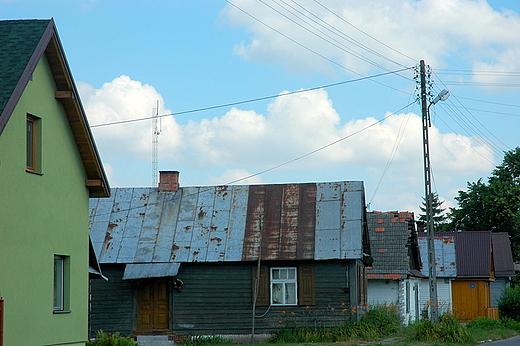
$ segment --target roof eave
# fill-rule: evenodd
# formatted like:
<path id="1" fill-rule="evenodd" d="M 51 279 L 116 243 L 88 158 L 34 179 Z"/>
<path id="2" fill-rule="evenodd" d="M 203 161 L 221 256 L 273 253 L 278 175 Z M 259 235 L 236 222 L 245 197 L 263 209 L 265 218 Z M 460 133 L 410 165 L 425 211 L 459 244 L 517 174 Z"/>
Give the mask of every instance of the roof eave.
<path id="1" fill-rule="evenodd" d="M 72 78 L 72 74 L 65 57 L 53 20 L 51 19 L 24 71 L 8 101 L 0 117 L 0 135 L 8 122 L 26 87 L 38 63 L 44 54 L 47 56 L 58 91 L 65 91 L 69 92 L 70 97 L 60 98 L 70 124 L 73 135 L 87 175 L 87 180 L 85 184 L 89 191 L 89 197 L 110 197 L 110 186 L 91 132 L 85 112 L 80 101 L 79 94 Z"/>

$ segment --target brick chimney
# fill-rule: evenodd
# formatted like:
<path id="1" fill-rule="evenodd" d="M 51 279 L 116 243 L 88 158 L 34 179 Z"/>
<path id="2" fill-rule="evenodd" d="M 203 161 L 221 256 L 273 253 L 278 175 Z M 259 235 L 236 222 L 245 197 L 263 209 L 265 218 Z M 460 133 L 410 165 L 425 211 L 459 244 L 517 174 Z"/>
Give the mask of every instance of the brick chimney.
<path id="1" fill-rule="evenodd" d="M 158 190 L 161 191 L 168 191 L 173 192 L 178 190 L 179 186 L 179 171 L 160 171 L 159 174 L 160 174 L 158 186 Z"/>

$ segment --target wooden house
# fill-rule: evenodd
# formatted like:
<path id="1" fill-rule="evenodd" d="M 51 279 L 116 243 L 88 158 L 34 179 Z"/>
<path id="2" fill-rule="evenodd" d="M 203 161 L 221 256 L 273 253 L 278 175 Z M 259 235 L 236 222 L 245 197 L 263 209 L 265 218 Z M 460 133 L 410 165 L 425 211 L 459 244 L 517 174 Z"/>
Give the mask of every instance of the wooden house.
<path id="1" fill-rule="evenodd" d="M 508 284 L 511 277 L 515 275 L 508 233 L 476 232 L 435 233 L 435 239 L 445 239 L 449 237 L 455 246 L 456 277 L 451 282 L 451 298 L 453 313 L 463 321 L 469 321 L 479 317 L 485 317 L 498 318 L 497 297 L 503 288 Z M 436 254 L 436 258 L 443 254 Z M 492 300 L 492 291 L 494 295 Z"/>
<path id="2" fill-rule="evenodd" d="M 378 305 L 397 306 L 405 323 L 417 321 L 420 317 L 421 308 L 420 301 L 421 278 L 425 277 L 421 272 L 421 263 L 415 225 L 414 214 L 410 212 L 369 212 L 367 216 L 373 260 L 373 264 L 367 269 L 368 281 L 368 304 L 374 306 Z"/>
<path id="3" fill-rule="evenodd" d="M 0 345 L 59 345 L 82 346 L 88 339 L 89 271 L 100 273 L 93 257 L 89 259 L 89 197 L 108 197 L 110 192 L 109 186 L 54 23 L 52 20 L 20 20 L 0 21 L 0 276 L 0 295 L 3 305 L 0 314 Z"/>
<path id="4" fill-rule="evenodd" d="M 365 264 L 370 258 L 363 183 L 358 181 L 323 183 L 178 187 L 178 172 L 160 172 L 159 186 L 152 188 L 115 188 L 111 199 L 91 199 L 91 237 L 104 274 L 109 277 L 109 281 L 92 280 L 92 300 L 91 329 L 139 336 L 152 334 L 171 335 L 170 339 L 196 335 L 250 335 L 270 333 L 281 326 L 308 325 L 338 325 L 353 317 L 357 307 L 366 303 L 366 285 Z"/>

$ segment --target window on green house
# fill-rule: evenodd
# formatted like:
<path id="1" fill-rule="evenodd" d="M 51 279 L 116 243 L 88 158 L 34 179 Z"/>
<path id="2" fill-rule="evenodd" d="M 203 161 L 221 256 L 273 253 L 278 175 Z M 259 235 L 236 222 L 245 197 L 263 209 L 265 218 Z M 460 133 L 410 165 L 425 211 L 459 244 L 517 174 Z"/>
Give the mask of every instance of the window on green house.
<path id="1" fill-rule="evenodd" d="M 40 146 L 40 119 L 34 116 L 28 114 L 26 120 L 26 169 L 31 172 L 36 172 L 40 171 L 40 153 L 41 155 Z"/>
<path id="2" fill-rule="evenodd" d="M 271 293 L 272 305 L 297 305 L 297 282 L 296 269 L 298 268 L 292 267 L 286 268 L 271 268 Z"/>
<path id="3" fill-rule="evenodd" d="M 54 277 L 53 300 L 53 312 L 65 312 L 69 309 L 68 304 L 68 289 L 69 285 L 68 260 L 68 256 L 64 256 L 54 255 Z"/>

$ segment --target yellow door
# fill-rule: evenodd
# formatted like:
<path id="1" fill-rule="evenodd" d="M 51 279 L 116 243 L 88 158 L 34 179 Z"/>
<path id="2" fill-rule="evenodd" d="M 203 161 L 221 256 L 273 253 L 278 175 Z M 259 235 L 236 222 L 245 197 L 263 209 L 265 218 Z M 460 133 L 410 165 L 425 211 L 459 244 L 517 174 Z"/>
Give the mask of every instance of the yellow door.
<path id="1" fill-rule="evenodd" d="M 454 280 L 452 283 L 452 293 L 454 314 L 463 321 L 469 321 L 479 317 L 487 316 L 487 309 L 490 305 L 490 289 L 488 281 L 476 280 Z"/>

